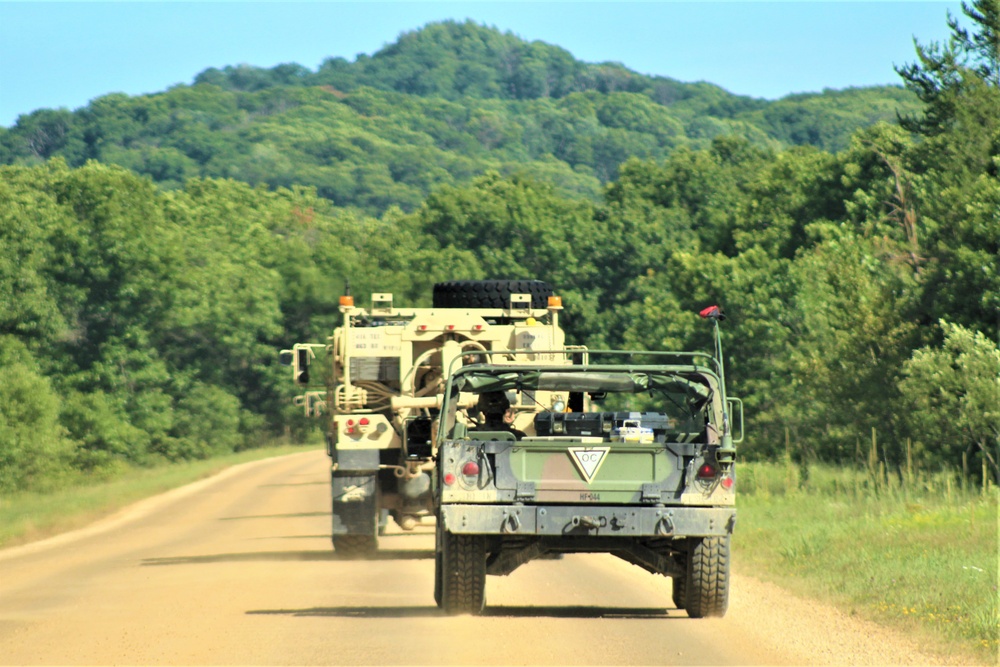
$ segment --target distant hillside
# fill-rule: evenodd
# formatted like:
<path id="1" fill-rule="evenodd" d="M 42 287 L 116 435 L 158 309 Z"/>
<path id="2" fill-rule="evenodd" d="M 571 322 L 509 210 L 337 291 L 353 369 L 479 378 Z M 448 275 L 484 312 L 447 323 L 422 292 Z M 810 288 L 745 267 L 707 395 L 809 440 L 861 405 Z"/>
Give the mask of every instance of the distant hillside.
<path id="1" fill-rule="evenodd" d="M 524 39 L 470 22 L 438 22 L 406 34 L 372 56 L 327 59 L 315 72 L 294 63 L 266 69 L 243 65 L 202 71 L 193 82 L 154 95 L 108 95 L 75 112 L 43 109 L 20 117 L 14 127 L 0 130 L 0 164 L 32 164 L 59 155 L 76 167 L 91 159 L 125 166 L 171 189 L 192 176 L 229 177 L 270 186 L 310 185 L 338 205 L 378 212 L 395 205 L 412 211 L 436 185 L 462 183 L 490 168 L 503 173 L 524 172 L 549 182 L 565 194 L 595 197 L 603 184 L 617 177 L 619 165 L 631 156 L 663 159 L 678 147 L 702 148 L 718 135 L 736 134 L 764 147 L 806 144 L 833 151 L 843 149 L 856 129 L 918 110 L 916 97 L 899 87 L 881 87 L 792 96 L 773 102 L 733 94 L 709 83 L 684 83 L 664 77 L 640 75 L 617 63 L 585 64 L 560 47 Z"/>

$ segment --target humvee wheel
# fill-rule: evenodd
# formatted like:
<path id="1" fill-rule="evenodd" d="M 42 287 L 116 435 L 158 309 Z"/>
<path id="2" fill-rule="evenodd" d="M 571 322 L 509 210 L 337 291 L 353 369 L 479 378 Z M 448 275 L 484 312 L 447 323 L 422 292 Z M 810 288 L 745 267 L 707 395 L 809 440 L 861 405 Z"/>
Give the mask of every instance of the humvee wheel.
<path id="1" fill-rule="evenodd" d="M 695 618 L 724 616 L 728 607 L 730 575 L 730 536 L 720 537 L 691 538 L 687 561 L 687 576 L 683 589 L 686 595 L 685 607 L 690 617 Z"/>
<path id="2" fill-rule="evenodd" d="M 685 609 L 686 603 L 686 591 L 685 593 L 686 576 L 676 576 L 671 578 L 672 586 L 672 600 L 676 608 L 679 610 Z"/>
<path id="3" fill-rule="evenodd" d="M 435 602 L 438 607 L 442 607 L 442 566 L 440 549 L 436 549 L 435 554 L 435 569 L 434 592 L 434 598 Z"/>
<path id="4" fill-rule="evenodd" d="M 447 614 L 480 614 L 484 608 L 485 600 L 486 559 L 485 542 L 481 536 L 453 534 L 439 527 L 438 553 L 437 558 L 441 565 L 436 568 L 435 587 L 436 596 L 440 599 L 439 604 Z"/>

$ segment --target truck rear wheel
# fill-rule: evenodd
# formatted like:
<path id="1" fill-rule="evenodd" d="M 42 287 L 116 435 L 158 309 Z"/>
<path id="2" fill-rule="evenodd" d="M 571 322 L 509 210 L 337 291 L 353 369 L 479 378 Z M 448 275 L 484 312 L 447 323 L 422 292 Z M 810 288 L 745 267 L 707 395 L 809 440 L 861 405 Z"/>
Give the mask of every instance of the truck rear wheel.
<path id="1" fill-rule="evenodd" d="M 332 512 L 332 540 L 335 551 L 340 557 L 349 559 L 371 557 L 377 550 L 381 524 L 382 514 L 378 506 L 378 484 L 374 475 L 336 475 L 332 476 L 333 493 Z"/>
<path id="2" fill-rule="evenodd" d="M 730 536 L 720 537 L 691 538 L 687 561 L 687 577 L 683 588 L 685 595 L 684 606 L 691 618 L 724 617 L 728 607 L 730 576 Z"/>
<path id="3" fill-rule="evenodd" d="M 467 614 L 478 615 L 483 611 L 485 601 L 486 557 L 484 538 L 480 536 L 452 534 L 439 526 L 438 555 L 436 559 L 435 594 L 439 600 L 439 604 L 448 615 Z"/>
<path id="4" fill-rule="evenodd" d="M 378 547 L 377 540 L 374 536 L 364 535 L 339 535 L 333 537 L 333 543 L 335 551 L 341 558 L 351 559 L 366 558 L 371 556 L 376 552 Z"/>
<path id="5" fill-rule="evenodd" d="M 510 307 L 510 294 L 531 294 L 531 308 L 546 308 L 548 304 L 548 297 L 553 294 L 553 288 L 546 282 L 535 280 L 466 280 L 436 283 L 433 288 L 433 307 L 438 308 L 492 308 L 501 309 Z"/>

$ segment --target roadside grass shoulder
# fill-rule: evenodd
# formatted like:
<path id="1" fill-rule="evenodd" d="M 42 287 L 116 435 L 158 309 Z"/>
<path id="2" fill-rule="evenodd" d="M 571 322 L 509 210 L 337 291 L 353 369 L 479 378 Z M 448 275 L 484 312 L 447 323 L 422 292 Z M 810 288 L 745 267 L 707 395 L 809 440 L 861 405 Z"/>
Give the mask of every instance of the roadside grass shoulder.
<path id="1" fill-rule="evenodd" d="M 250 461 L 299 452 L 318 445 L 274 445 L 208 459 L 146 468 L 132 468 L 123 470 L 110 479 L 103 477 L 95 479 L 80 478 L 62 488 L 46 493 L 22 493 L 0 496 L 0 548 L 26 543 L 85 526 L 132 503 L 213 475 L 231 466 Z"/>
<path id="2" fill-rule="evenodd" d="M 958 653 L 979 664 L 1000 664 L 1000 612 L 998 608 L 998 488 L 970 488 L 946 473 L 931 476 L 911 475 L 903 480 L 871 475 L 868 471 L 811 465 L 806 472 L 800 466 L 754 463 L 741 466 L 738 528 L 734 537 L 734 561 L 737 568 L 805 596 L 826 600 L 855 615 L 897 628 L 922 639 L 929 649 Z"/>

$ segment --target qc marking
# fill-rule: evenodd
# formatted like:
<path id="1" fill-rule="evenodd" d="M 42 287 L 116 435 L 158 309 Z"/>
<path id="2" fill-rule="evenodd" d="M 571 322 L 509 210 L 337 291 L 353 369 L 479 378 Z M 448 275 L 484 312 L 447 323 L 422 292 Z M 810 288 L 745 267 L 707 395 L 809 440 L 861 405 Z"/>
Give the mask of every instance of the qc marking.
<path id="1" fill-rule="evenodd" d="M 571 458 L 582 476 L 587 483 L 591 483 L 606 458 L 611 447 L 593 447 L 589 448 L 581 447 L 572 447 L 568 449 Z"/>

